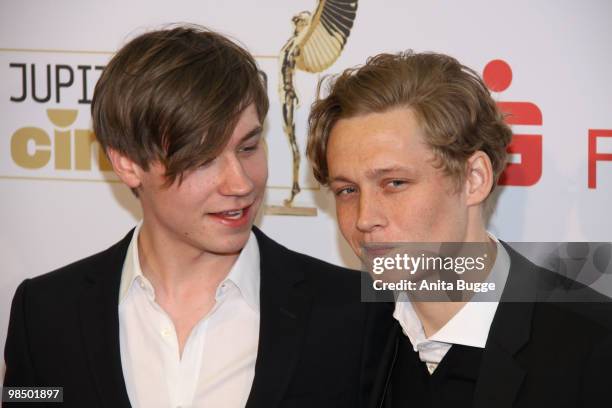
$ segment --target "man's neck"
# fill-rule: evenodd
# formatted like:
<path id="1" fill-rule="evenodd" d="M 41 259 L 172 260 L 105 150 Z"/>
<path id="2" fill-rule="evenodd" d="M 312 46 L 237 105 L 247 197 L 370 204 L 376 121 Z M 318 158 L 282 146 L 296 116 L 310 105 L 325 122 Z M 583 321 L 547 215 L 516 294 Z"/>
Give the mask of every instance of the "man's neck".
<path id="1" fill-rule="evenodd" d="M 412 304 L 415 311 L 421 322 L 426 337 L 428 338 L 434 334 L 447 324 L 467 303 L 466 301 L 457 302 L 451 301 L 434 302 L 414 301 Z M 483 226 L 467 232 L 464 242 L 491 242 L 493 241 Z M 495 252 L 489 258 L 492 262 L 487 266 L 485 275 L 479 278 L 478 281 L 483 281 L 488 277 L 496 259 L 496 245 L 492 248 Z"/>
<path id="2" fill-rule="evenodd" d="M 464 306 L 468 302 L 413 302 L 412 305 L 422 325 L 426 337 L 429 338 L 447 324 Z"/>
<path id="3" fill-rule="evenodd" d="M 138 239 L 138 250 L 141 270 L 144 276 L 149 279 L 155 290 L 156 297 L 162 297 L 169 300 L 189 298 L 191 295 L 200 296 L 207 294 L 214 294 L 217 287 L 227 276 L 240 254 L 217 254 L 204 251 L 176 237 L 170 237 L 161 230 L 156 228 L 152 228 L 143 222 Z"/>

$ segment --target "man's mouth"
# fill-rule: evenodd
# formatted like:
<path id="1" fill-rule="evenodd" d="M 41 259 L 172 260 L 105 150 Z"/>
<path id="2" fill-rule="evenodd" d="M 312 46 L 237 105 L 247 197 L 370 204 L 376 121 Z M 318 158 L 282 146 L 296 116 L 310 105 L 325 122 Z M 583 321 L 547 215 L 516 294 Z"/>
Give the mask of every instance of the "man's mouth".
<path id="1" fill-rule="evenodd" d="M 238 222 L 247 218 L 248 215 L 251 208 L 252 204 L 241 208 L 237 208 L 218 212 L 209 214 L 215 217 L 229 222 Z"/>
<path id="2" fill-rule="evenodd" d="M 244 209 L 240 209 L 236 210 L 233 210 L 217 213 L 217 215 L 230 219 L 237 219 L 241 218 L 243 214 L 246 210 Z"/>

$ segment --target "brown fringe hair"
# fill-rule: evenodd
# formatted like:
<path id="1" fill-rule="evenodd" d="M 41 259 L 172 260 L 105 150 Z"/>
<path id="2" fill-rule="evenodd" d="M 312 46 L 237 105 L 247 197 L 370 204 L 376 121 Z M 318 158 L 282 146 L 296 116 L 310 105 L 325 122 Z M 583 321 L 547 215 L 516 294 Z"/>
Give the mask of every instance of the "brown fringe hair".
<path id="1" fill-rule="evenodd" d="M 183 25 L 172 28 L 148 32 L 133 39 L 116 54 L 105 68 L 95 88 L 91 109 L 95 134 L 103 149 L 112 148 L 127 156 L 147 171 L 152 162 L 158 161 L 165 167 L 168 186 L 178 177 L 180 181 L 184 172 L 197 167 L 217 156 L 228 142 L 241 113 L 249 104 L 254 103 L 260 120 L 264 120 L 269 106 L 265 81 L 252 56 L 243 48 L 221 35 L 196 25 Z"/>

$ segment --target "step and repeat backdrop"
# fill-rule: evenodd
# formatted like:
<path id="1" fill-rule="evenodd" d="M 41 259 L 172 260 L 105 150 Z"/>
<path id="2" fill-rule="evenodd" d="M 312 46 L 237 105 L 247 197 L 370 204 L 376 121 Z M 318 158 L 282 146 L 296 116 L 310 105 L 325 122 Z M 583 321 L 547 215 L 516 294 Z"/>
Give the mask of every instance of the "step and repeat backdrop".
<path id="1" fill-rule="evenodd" d="M 326 5 L 317 0 L 243 0 L 151 1 L 3 0 L 0 5 L 0 344 L 4 346 L 10 304 L 15 288 L 23 279 L 39 275 L 110 246 L 136 224 L 141 215 L 138 202 L 113 174 L 92 133 L 89 109 L 95 83 L 114 51 L 137 34 L 174 22 L 197 23 L 231 36 L 252 52 L 266 75 L 271 104 L 266 127 L 270 172 L 265 206 L 257 222 L 265 232 L 291 248 L 340 265 L 360 266 L 336 230 L 333 196 L 314 181 L 304 156 L 298 173 L 301 192 L 293 201 L 299 211 L 282 208 L 291 191 L 293 163 L 289 141 L 283 130 L 282 104 L 277 85 L 289 80 L 301 100 L 294 117 L 298 142 L 303 156 L 306 137 L 306 118 L 320 78 L 364 62 L 369 55 L 408 49 L 448 53 L 482 74 L 502 109 L 514 113 L 511 121 L 515 135 L 511 148 L 511 160 L 494 199 L 496 205 L 489 222 L 489 230 L 506 241 L 612 241 L 612 26 L 612 2 L 605 0 L 500 1 L 354 0 L 351 30 L 345 31 L 346 43 L 329 69 L 307 72 L 296 67 L 291 77 L 281 69 L 292 51 L 310 48 L 313 53 L 326 39 L 305 44 L 295 38 L 294 17 L 304 20 L 315 36 L 324 36 L 316 10 Z"/>

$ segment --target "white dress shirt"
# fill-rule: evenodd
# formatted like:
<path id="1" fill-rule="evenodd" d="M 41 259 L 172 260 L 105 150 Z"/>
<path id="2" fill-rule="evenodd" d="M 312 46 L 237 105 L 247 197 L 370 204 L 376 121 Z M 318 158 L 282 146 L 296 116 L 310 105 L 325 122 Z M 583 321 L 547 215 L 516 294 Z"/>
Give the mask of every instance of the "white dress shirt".
<path id="1" fill-rule="evenodd" d="M 420 360 L 426 363 L 429 373 L 433 373 L 450 348 L 455 344 L 481 348 L 485 347 L 491 325 L 498 306 L 499 302 L 479 301 L 471 301 L 466 303 L 445 325 L 430 337 L 426 337 L 422 324 L 410 301 L 400 297 L 395 306 L 393 317 L 399 322 L 403 332 L 409 339 L 415 352 L 419 353 Z M 489 234 L 497 244 L 497 255 L 487 281 L 496 283 L 496 292 L 501 293 L 508 277 L 510 266 L 510 258 L 502 244 L 493 236 Z"/>
<path id="2" fill-rule="evenodd" d="M 253 232 L 228 275 L 218 287 L 215 296 L 216 302 L 212 310 L 195 325 L 186 341 L 181 358 L 175 328 L 168 314 L 156 303 L 154 289 L 149 280 L 142 274 L 138 252 L 138 236 L 141 224 L 136 229 L 128 249 L 122 273 L 118 303 L 119 313 L 121 363 L 130 403 L 134 408 L 245 407 L 253 382 L 258 345 L 260 317 L 259 299 L 260 277 L 259 247 Z"/>

